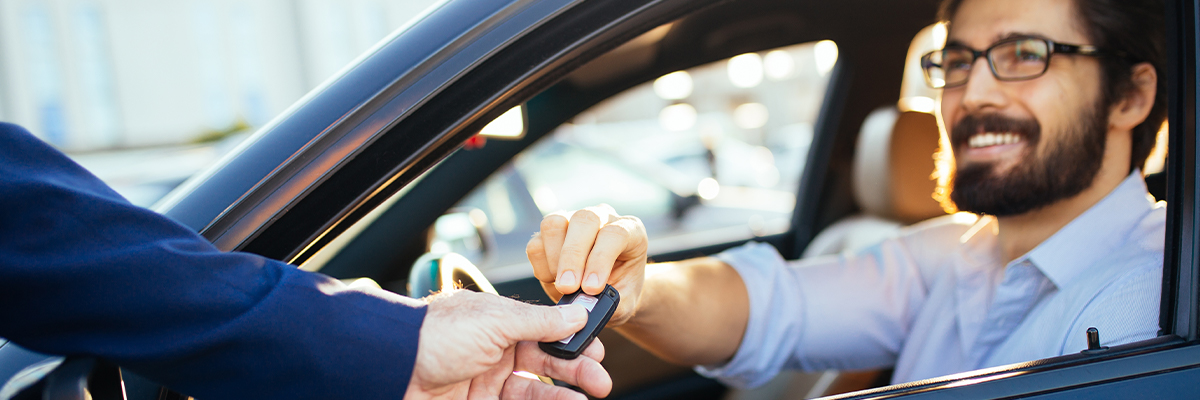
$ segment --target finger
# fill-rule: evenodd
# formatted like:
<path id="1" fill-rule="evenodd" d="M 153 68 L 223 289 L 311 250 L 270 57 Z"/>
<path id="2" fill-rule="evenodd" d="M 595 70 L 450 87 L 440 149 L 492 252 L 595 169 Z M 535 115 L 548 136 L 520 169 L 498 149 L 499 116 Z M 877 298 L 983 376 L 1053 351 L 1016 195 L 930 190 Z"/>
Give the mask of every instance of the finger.
<path id="1" fill-rule="evenodd" d="M 562 359 L 550 356 L 540 350 L 534 342 L 522 342 L 517 345 L 515 369 L 531 372 L 538 375 L 547 376 L 581 388 L 590 394 L 600 397 L 604 397 L 611 391 L 612 381 L 609 375 L 597 360 L 587 355 L 570 360 Z M 590 346 L 585 352 L 600 353 L 599 357 L 603 358 L 603 345 L 597 347 Z"/>
<path id="2" fill-rule="evenodd" d="M 550 268 L 548 263 L 542 236 L 539 232 L 534 235 L 527 244 L 526 249 L 527 257 L 532 266 L 535 277 L 542 283 L 550 283 L 554 282 L 556 275 Z"/>
<path id="3" fill-rule="evenodd" d="M 508 338 L 510 346 L 520 341 L 533 341 L 546 342 L 560 340 L 580 330 L 585 326 L 588 317 L 586 308 L 581 305 L 575 304 L 556 306 L 540 306 L 523 303 L 508 299 L 504 299 L 511 303 L 508 313 L 493 321 L 497 335 Z"/>
<path id="4" fill-rule="evenodd" d="M 556 285 L 559 291 L 565 294 L 573 293 L 579 289 L 582 283 L 586 260 L 592 249 L 595 242 L 597 233 L 608 222 L 609 214 L 603 214 L 603 208 L 592 207 L 579 210 L 573 213 L 569 222 L 566 236 L 559 255 Z"/>
<path id="5" fill-rule="evenodd" d="M 504 350 L 504 354 L 499 362 L 486 372 L 471 379 L 467 395 L 467 399 L 494 399 L 501 393 L 506 381 L 511 374 L 515 363 L 515 347 L 510 347 Z"/>
<path id="6" fill-rule="evenodd" d="M 597 234 L 593 248 L 588 256 L 584 273 L 585 279 L 582 287 L 585 292 L 592 295 L 598 295 L 603 291 L 605 284 L 609 282 L 609 278 L 619 256 L 629 252 L 634 247 L 631 241 L 637 229 L 633 220 L 625 219 L 619 219 L 604 226 Z"/>
<path id="7" fill-rule="evenodd" d="M 545 293 L 550 296 L 552 301 L 556 304 L 564 295 L 560 292 L 558 292 L 557 288 L 554 282 L 540 282 L 541 285 Z"/>
<path id="8" fill-rule="evenodd" d="M 546 399 L 555 400 L 585 400 L 588 398 L 582 394 L 569 389 L 547 384 L 515 374 L 511 374 L 505 382 L 499 398 L 506 400 Z"/>
<path id="9" fill-rule="evenodd" d="M 545 216 L 541 222 L 539 236 L 542 239 L 544 252 L 549 270 L 557 280 L 558 274 L 558 265 L 561 249 L 565 240 L 569 226 L 569 221 L 572 216 L 570 212 L 556 212 Z"/>
<path id="10" fill-rule="evenodd" d="M 598 362 L 602 362 L 604 358 L 606 349 L 601 341 L 598 337 L 583 351 L 582 355 L 590 358 Z"/>

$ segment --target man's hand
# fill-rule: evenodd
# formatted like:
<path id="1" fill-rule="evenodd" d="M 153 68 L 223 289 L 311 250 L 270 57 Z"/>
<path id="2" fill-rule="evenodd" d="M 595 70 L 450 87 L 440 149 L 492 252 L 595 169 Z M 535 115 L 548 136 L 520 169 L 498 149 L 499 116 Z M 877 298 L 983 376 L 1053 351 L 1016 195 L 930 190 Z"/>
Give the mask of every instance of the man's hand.
<path id="1" fill-rule="evenodd" d="M 546 216 L 541 223 L 541 230 L 529 241 L 526 251 L 536 276 L 549 296 L 557 301 L 562 296 L 582 289 L 586 294 L 598 295 L 604 288 L 606 283 L 611 284 L 621 294 L 621 302 L 607 326 L 612 327 L 621 326 L 631 318 L 637 307 L 645 277 L 648 241 L 644 225 L 636 216 L 618 216 L 612 207 L 603 204 L 571 212 L 558 212 Z"/>
<path id="2" fill-rule="evenodd" d="M 587 310 L 577 305 L 551 307 L 530 305 L 495 295 L 457 290 L 431 296 L 426 316 L 421 328 L 416 364 L 405 398 L 410 399 L 439 398 L 513 398 L 586 399 L 579 393 L 516 375 L 513 371 L 524 371 L 561 380 L 581 388 L 594 396 L 603 397 L 611 391 L 611 378 L 599 363 L 604 357 L 603 345 L 597 340 L 576 360 L 565 360 L 552 357 L 541 351 L 535 342 L 559 340 L 583 328 L 587 319 Z"/>

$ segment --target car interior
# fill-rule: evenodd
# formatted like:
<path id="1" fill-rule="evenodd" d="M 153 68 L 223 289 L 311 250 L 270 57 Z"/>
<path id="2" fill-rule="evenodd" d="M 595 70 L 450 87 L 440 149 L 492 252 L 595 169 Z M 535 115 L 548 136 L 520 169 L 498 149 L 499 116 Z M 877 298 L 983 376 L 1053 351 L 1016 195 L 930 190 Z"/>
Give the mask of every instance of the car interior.
<path id="1" fill-rule="evenodd" d="M 537 152 L 561 151 L 562 137 L 579 137 L 579 127 L 638 92 L 651 97 L 657 80 L 682 70 L 696 77 L 691 96 L 664 96 L 630 104 L 656 104 L 649 120 L 630 110 L 651 128 L 628 134 L 631 124 L 609 123 L 599 134 L 667 137 L 680 140 L 659 142 L 663 149 L 693 148 L 681 165 L 707 165 L 707 177 L 724 180 L 727 173 L 717 167 L 723 149 L 706 145 L 704 101 L 726 108 L 732 120 L 739 104 L 763 104 L 771 112 L 768 121 L 795 111 L 809 131 L 797 163 L 785 160 L 778 148 L 797 149 L 771 138 L 798 134 L 794 124 L 725 128 L 736 144 L 771 150 L 777 168 L 794 167 L 776 174 L 789 179 L 758 188 L 790 190 L 790 208 L 777 228 L 762 228 L 765 220 L 753 213 L 732 226 L 692 233 L 687 223 L 672 228 L 682 245 L 664 247 L 651 254 L 651 261 L 669 261 L 714 254 L 752 240 L 771 244 L 788 260 L 857 250 L 899 233 L 904 226 L 947 213 L 932 197 L 939 136 L 934 112 L 936 92 L 927 87 L 914 59 L 939 46 L 946 33 L 934 25 L 937 1 L 810 1 L 752 0 L 720 3 L 656 25 L 638 27 L 603 53 L 590 57 L 547 88 L 525 97 L 521 103 L 523 134 L 507 139 L 489 137 L 460 148 L 301 261 L 300 267 L 347 280 L 369 277 L 385 289 L 418 297 L 439 286 L 409 278 L 447 250 L 458 252 L 474 263 L 499 294 L 539 304 L 550 304 L 527 263 L 503 261 L 524 253 L 524 243 L 548 210 L 536 190 L 537 182 L 519 170 Z M 659 359 L 612 331 L 600 333 L 607 352 L 604 364 L 614 380 L 613 399 L 795 399 L 837 394 L 888 384 L 889 371 L 786 372 L 759 389 L 736 390 Z M 806 96 L 816 100 L 806 107 L 770 103 L 781 98 L 756 97 L 755 89 L 785 84 L 762 76 L 754 86 L 720 93 L 701 91 L 701 69 L 729 69 L 740 55 L 754 54 L 761 59 L 783 49 L 811 55 L 822 42 L 835 44 L 835 61 Z M 672 190 L 672 184 L 649 180 L 664 187 L 668 210 L 680 220 L 718 202 L 701 194 L 704 188 Z M 668 107 L 692 103 L 694 125 L 676 131 L 660 125 Z M 1147 176 L 1152 193 L 1162 200 L 1166 185 L 1161 173 Z M 515 211 L 505 218 L 489 208 L 498 197 Z M 632 175 L 646 175 L 627 160 L 615 160 L 616 168 L 634 168 Z M 737 193 L 738 185 L 727 185 L 724 193 Z M 815 61 L 796 58 L 797 65 Z M 714 214 L 729 209 L 713 206 Z"/>

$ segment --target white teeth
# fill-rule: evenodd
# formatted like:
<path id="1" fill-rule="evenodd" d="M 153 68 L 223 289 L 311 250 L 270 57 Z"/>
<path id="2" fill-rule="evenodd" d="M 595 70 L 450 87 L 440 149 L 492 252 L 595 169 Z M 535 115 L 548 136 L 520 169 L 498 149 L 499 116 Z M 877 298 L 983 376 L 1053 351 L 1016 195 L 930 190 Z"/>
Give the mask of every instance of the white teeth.
<path id="1" fill-rule="evenodd" d="M 980 134 L 977 134 L 969 138 L 968 143 L 970 148 L 978 148 L 999 145 L 1013 144 L 1021 142 L 1021 136 L 1013 133 L 1003 133 L 999 134 L 995 133 L 984 133 Z"/>

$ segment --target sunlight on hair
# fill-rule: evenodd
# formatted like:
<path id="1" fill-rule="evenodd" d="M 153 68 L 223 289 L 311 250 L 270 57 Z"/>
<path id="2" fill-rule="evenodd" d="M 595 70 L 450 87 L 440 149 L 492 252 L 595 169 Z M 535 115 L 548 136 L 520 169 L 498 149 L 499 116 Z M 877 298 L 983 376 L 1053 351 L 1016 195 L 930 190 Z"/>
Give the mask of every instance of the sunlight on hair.
<path id="1" fill-rule="evenodd" d="M 1165 169 L 1165 164 L 1168 151 L 1168 137 L 1169 125 L 1165 120 L 1160 129 L 1156 135 L 1156 143 L 1153 149 L 1149 155 L 1142 169 L 1144 175 L 1147 175 L 1161 172 Z"/>
<path id="2" fill-rule="evenodd" d="M 932 196 L 934 200 L 938 201 L 941 206 L 946 213 L 954 213 L 958 211 L 950 196 L 954 171 L 956 166 L 951 144 L 946 129 L 942 120 L 938 117 L 939 133 L 939 148 L 933 155 L 935 162 L 935 170 L 930 177 L 938 182 Z"/>

